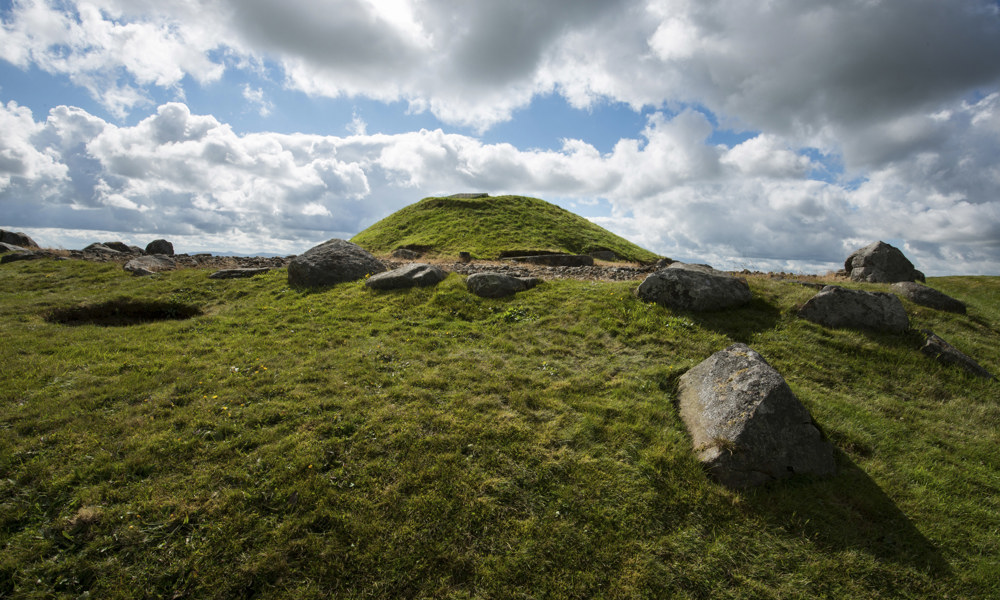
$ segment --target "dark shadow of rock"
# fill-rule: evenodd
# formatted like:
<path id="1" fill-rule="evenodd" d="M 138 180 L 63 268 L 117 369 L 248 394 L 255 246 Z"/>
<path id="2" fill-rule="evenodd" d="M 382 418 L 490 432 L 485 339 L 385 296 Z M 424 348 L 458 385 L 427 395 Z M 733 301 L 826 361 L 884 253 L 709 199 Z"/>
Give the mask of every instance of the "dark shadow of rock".
<path id="1" fill-rule="evenodd" d="M 836 550 L 862 551 L 878 559 L 912 567 L 936 576 L 952 576 L 952 571 L 938 548 L 933 545 L 868 475 L 839 450 L 834 450 L 839 474 L 832 478 L 797 477 L 742 492 L 743 503 L 750 511 L 763 517 L 772 525 L 794 535 L 806 537 L 818 544 Z"/>
<path id="2" fill-rule="evenodd" d="M 727 336 L 734 341 L 749 344 L 754 334 L 775 328 L 781 315 L 780 309 L 755 296 L 748 304 L 740 307 L 727 309 L 723 311 L 709 312 L 677 311 L 682 315 L 702 327 Z"/>
<path id="3" fill-rule="evenodd" d="M 72 326 L 92 324 L 102 326 L 128 326 L 164 320 L 183 320 L 202 314 L 201 308 L 191 305 L 166 301 L 143 301 L 128 299 L 122 299 L 96 304 L 79 306 L 55 310 L 45 315 L 45 321 Z"/>

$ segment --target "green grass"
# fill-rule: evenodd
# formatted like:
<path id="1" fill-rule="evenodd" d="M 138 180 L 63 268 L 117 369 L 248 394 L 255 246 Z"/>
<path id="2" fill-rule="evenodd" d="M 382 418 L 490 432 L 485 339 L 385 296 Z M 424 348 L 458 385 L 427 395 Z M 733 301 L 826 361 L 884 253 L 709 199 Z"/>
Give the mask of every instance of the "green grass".
<path id="1" fill-rule="evenodd" d="M 0 283 L 0 598 L 96 598 L 991 598 L 1000 591 L 1000 410 L 997 385 L 939 365 L 917 352 L 918 334 L 886 335 L 824 329 L 794 316 L 813 290 L 791 283 L 751 278 L 755 299 L 747 308 L 714 314 L 676 313 L 635 299 L 634 284 L 552 281 L 510 299 L 488 300 L 469 295 L 457 274 L 435 287 L 377 294 L 354 282 L 315 292 L 289 289 L 284 270 L 247 280 L 209 280 L 206 271 L 184 270 L 136 279 L 114 265 L 45 260 L 3 265 Z M 803 478 L 735 493 L 712 483 L 694 459 L 675 407 L 676 378 L 687 369 L 734 341 L 748 342 L 782 373 L 837 449 L 838 476 L 822 480 Z M 1000 278 L 932 278 L 930 284 L 969 303 L 969 316 L 941 313 L 906 303 L 914 329 L 928 327 L 996 373 L 1000 367 Z M 127 325 L 63 324 L 46 318 L 79 305 L 173 307 L 173 316 L 195 316 Z"/>
<path id="2" fill-rule="evenodd" d="M 433 255 L 453 256 L 464 251 L 479 259 L 496 259 L 504 252 L 519 252 L 525 254 L 540 252 L 554 252 L 581 254 L 599 250 L 612 250 L 624 261 L 641 262 L 655 262 L 659 257 L 577 215 L 539 199 L 517 196 L 499 196 L 484 198 L 427 198 L 400 210 L 356 235 L 351 241 L 374 253 L 384 254 L 401 247 L 417 249 Z"/>

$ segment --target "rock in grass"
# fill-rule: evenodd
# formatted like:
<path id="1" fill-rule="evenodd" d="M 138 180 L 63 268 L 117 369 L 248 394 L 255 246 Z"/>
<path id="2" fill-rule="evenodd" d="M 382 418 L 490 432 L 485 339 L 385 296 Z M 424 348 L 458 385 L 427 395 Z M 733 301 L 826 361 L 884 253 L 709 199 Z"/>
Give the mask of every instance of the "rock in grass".
<path id="1" fill-rule="evenodd" d="M 307 287 L 318 287 L 331 286 L 339 283 L 358 280 L 370 275 L 385 272 L 386 268 L 377 258 L 356 244 L 340 239 L 332 239 L 308 250 L 304 253 L 295 257 L 288 265 L 288 280 L 291 285 Z"/>
<path id="2" fill-rule="evenodd" d="M 924 281 L 925 277 L 921 272 L 915 269 L 913 265 L 903 254 L 900 250 L 886 243 L 879 241 L 857 250 L 848 257 L 845 262 L 845 270 L 852 281 L 875 283 L 891 283 L 903 281 Z"/>
<path id="3" fill-rule="evenodd" d="M 883 292 L 870 292 L 842 288 L 837 286 L 826 286 L 803 305 L 798 314 L 803 318 L 826 327 L 837 328 L 864 329 L 883 332 L 902 333 L 908 329 L 909 323 L 905 310 L 899 298 L 892 294 Z"/>
<path id="4" fill-rule="evenodd" d="M 0 264 L 4 264 L 12 262 L 28 260 L 35 260 L 45 258 L 51 256 L 51 253 L 41 250 L 36 251 L 18 251 L 5 253 L 0 259 Z"/>
<path id="5" fill-rule="evenodd" d="M 701 265 L 691 265 L 675 262 L 667 268 L 652 273 L 640 284 L 635 293 L 641 299 L 674 309 L 697 311 L 715 311 L 744 305 L 752 300 L 752 294 L 746 281 Z"/>
<path id="6" fill-rule="evenodd" d="M 414 263 L 394 270 L 375 275 L 366 280 L 365 285 L 371 289 L 382 290 L 402 289 L 420 286 L 436 285 L 447 277 L 447 273 L 439 267 L 422 263 Z"/>
<path id="7" fill-rule="evenodd" d="M 146 256 L 142 256 L 129 260 L 123 267 L 124 270 L 128 271 L 137 276 L 146 276 L 157 272 L 174 269 L 176 265 L 175 261 L 167 256 L 159 255 L 150 255 Z"/>
<path id="8" fill-rule="evenodd" d="M 217 271 L 209 275 L 209 278 L 214 279 L 225 279 L 248 278 L 271 271 L 271 267 L 260 267 L 258 268 L 245 268 L 225 269 Z"/>
<path id="9" fill-rule="evenodd" d="M 0 229 L 0 243 L 8 244 L 19 247 L 23 249 L 39 249 L 38 245 L 33 239 L 23 232 L 14 232 Z"/>
<path id="10" fill-rule="evenodd" d="M 962 302 L 928 286 L 919 283 L 906 281 L 892 284 L 891 291 L 917 304 L 938 310 L 962 314 L 966 314 L 967 310 L 966 305 Z"/>
<path id="11" fill-rule="evenodd" d="M 781 375 L 757 353 L 744 344 L 735 344 L 716 353 L 684 374 L 679 381 L 679 406 L 681 416 L 691 436 L 695 453 L 713 478 L 729 488 L 741 488 L 759 485 L 796 474 L 831 475 L 836 472 L 832 446 L 824 440 L 808 411 L 794 395 Z"/>
<path id="12" fill-rule="evenodd" d="M 972 358 L 966 355 L 929 330 L 922 331 L 926 336 L 925 342 L 921 349 L 922 353 L 945 365 L 957 365 L 972 375 L 988 379 L 994 379 L 993 375 Z"/>
<path id="13" fill-rule="evenodd" d="M 478 273 L 469 276 L 466 281 L 467 289 L 472 293 L 479 296 L 489 298 L 499 298 L 509 296 L 535 287 L 541 280 L 537 278 L 515 277 L 492 272 Z"/>

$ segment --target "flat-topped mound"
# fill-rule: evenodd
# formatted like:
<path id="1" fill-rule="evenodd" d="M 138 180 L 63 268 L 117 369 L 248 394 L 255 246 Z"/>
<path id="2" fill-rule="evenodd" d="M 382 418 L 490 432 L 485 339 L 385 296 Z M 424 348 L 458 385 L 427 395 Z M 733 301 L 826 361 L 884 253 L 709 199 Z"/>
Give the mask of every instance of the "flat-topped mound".
<path id="1" fill-rule="evenodd" d="M 460 252 L 470 252 L 474 258 L 493 259 L 508 256 L 553 253 L 584 254 L 611 251 L 619 260 L 635 262 L 655 262 L 658 256 L 606 230 L 582 217 L 543 200 L 520 196 L 472 197 L 459 195 L 450 197 L 429 197 L 402 209 L 356 235 L 351 241 L 376 254 L 404 248 L 437 255 L 456 255 Z"/>

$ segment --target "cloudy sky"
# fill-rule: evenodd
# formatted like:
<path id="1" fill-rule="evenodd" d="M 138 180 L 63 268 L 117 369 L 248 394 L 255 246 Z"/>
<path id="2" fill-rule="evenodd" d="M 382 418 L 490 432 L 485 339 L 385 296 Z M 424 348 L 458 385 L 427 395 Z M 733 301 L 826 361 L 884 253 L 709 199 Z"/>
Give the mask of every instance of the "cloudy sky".
<path id="1" fill-rule="evenodd" d="M 94 241 L 120 240 L 141 246 L 158 237 L 170 238 L 179 252 L 296 253 L 333 237 L 348 238 L 379 219 L 426 196 L 475 191 L 529 195 L 552 201 L 662 255 L 724 267 L 822 272 L 837 267 L 853 249 L 879 239 L 898 245 L 927 274 L 1000 274 L 1000 7 L 992 0 L 357 0 L 0 0 L 0 228 L 27 232 L 44 246 L 78 248 Z"/>

